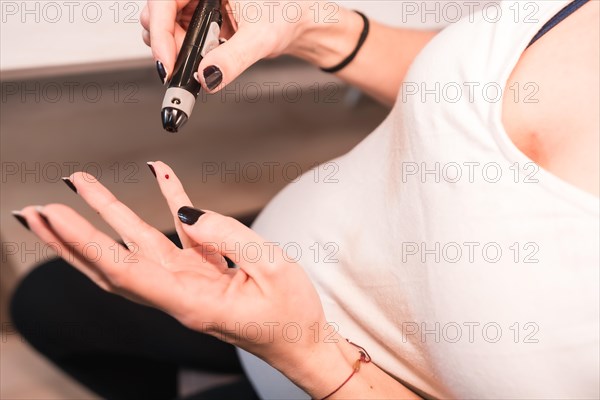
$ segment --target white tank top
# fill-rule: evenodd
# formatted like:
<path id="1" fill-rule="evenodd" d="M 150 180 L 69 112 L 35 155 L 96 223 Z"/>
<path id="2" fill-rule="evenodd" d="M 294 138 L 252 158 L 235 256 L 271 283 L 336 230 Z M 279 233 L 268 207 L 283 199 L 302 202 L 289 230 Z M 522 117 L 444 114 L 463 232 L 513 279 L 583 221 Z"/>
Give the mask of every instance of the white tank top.
<path id="1" fill-rule="evenodd" d="M 532 37 L 569 1 L 543 1 L 535 2 L 506 2 L 448 26 L 428 44 L 412 65 L 389 118 L 351 152 L 306 174 L 281 192 L 263 212 L 253 227 L 267 239 L 286 245 L 291 258 L 301 249 L 300 264 L 306 269 L 321 296 L 327 319 L 337 324 L 341 334 L 366 348 L 378 366 L 423 396 L 443 398 L 599 398 L 599 263 L 599 199 L 540 169 L 512 144 L 501 122 L 502 95 L 509 76 Z M 242 359 L 262 398 L 307 398 L 277 372 L 243 351 Z M 518 96 L 534 98 L 535 87 L 522 82 Z M 515 88 L 507 90 L 505 95 L 517 95 Z"/>

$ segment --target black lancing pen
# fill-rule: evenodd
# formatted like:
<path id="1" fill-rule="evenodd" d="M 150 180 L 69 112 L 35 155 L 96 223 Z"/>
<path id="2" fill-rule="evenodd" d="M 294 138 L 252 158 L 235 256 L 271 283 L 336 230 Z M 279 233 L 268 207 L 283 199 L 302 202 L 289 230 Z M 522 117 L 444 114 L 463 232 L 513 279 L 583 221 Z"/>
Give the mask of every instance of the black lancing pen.
<path id="1" fill-rule="evenodd" d="M 194 77 L 201 61 L 207 53 L 219 45 L 220 28 L 222 23 L 222 16 L 220 10 L 221 0 L 200 0 L 188 27 L 187 32 L 175 64 L 162 105 L 161 118 L 164 129 L 169 132 L 177 132 L 187 121 L 191 116 L 196 100 L 201 89 L 201 85 Z"/>

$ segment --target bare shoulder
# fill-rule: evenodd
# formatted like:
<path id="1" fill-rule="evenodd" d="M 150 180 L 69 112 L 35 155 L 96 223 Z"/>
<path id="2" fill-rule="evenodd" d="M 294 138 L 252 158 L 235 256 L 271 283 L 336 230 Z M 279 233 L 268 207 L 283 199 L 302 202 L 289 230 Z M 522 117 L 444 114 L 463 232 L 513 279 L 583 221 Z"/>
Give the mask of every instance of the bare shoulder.
<path id="1" fill-rule="evenodd" d="M 600 1 L 592 0 L 556 26 L 525 51 L 510 78 L 505 92 L 503 108 L 503 122 L 508 134 L 519 149 L 543 168 L 572 184 L 598 196 L 600 191 L 600 11 Z"/>

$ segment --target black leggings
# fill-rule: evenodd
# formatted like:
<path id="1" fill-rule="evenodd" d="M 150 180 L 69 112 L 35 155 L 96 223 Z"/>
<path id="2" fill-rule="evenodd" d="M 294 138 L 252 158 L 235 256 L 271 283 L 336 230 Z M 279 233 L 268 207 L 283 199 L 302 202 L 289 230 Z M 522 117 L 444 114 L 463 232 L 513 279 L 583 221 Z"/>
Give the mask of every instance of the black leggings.
<path id="1" fill-rule="evenodd" d="M 105 399 L 178 399 L 178 375 L 181 368 L 192 369 L 214 373 L 240 374 L 240 379 L 235 382 L 194 395 L 186 399 L 258 399 L 243 371 L 234 347 L 211 336 L 190 330 L 163 312 L 133 303 L 118 296 L 104 292 L 81 273 L 58 258 L 36 268 L 18 285 L 11 302 L 11 316 L 16 328 L 33 347 L 78 381 Z M 248 225 L 253 217 L 239 219 Z M 176 237 L 170 236 L 173 241 L 177 242 Z"/>

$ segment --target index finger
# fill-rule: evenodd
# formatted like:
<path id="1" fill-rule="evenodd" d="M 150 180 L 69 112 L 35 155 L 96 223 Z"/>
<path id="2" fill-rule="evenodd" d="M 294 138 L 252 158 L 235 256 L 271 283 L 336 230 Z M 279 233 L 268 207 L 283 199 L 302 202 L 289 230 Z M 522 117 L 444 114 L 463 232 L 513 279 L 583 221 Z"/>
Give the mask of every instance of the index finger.
<path id="1" fill-rule="evenodd" d="M 174 221 L 177 233 L 184 248 L 194 247 L 195 243 L 187 234 L 183 229 L 181 222 L 177 216 L 177 212 L 182 206 L 191 205 L 192 203 L 184 189 L 180 181 L 171 168 L 166 164 L 157 160 L 156 162 L 148 162 L 147 164 L 157 179 L 160 189 L 167 202 L 172 215 L 174 216 Z"/>
<path id="2" fill-rule="evenodd" d="M 150 41 L 154 60 L 162 62 L 168 74 L 173 69 L 177 52 L 177 45 L 176 36 L 180 36 L 182 29 L 177 23 L 177 16 L 180 6 L 180 2 L 176 1 L 152 0 L 148 0 Z"/>

